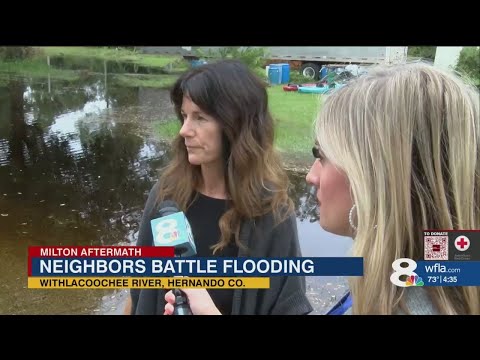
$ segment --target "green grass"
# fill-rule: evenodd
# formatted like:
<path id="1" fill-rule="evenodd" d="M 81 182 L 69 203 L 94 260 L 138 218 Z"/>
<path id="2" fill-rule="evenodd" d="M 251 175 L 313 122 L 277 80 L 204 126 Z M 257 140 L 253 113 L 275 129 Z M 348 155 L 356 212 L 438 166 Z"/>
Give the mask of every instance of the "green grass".
<path id="1" fill-rule="evenodd" d="M 38 50 L 46 55 L 53 56 L 62 56 L 60 55 L 68 56 L 89 57 L 94 58 L 110 60 L 131 60 L 135 54 L 133 51 L 124 49 L 117 49 L 106 47 L 82 47 L 68 46 L 66 47 L 37 47 L 36 50 Z"/>
<path id="2" fill-rule="evenodd" d="M 36 58 L 19 61 L 8 61 L 4 62 L 0 61 L 0 73 L 16 74 L 31 77 L 45 77 L 50 74 L 51 79 L 64 80 L 76 80 L 80 78 L 80 73 L 77 71 L 50 68 L 44 59 Z"/>
<path id="3" fill-rule="evenodd" d="M 171 63 L 179 62 L 182 58 L 180 56 L 160 54 L 143 54 L 127 49 L 119 49 L 103 47 L 41 47 L 36 49 L 41 53 L 51 56 L 64 56 L 85 57 L 103 60 L 117 61 L 122 62 L 122 61 L 134 63 L 142 66 L 162 68 Z"/>
<path id="4" fill-rule="evenodd" d="M 275 144 L 281 152 L 288 153 L 298 156 L 303 154 L 310 155 L 313 139 L 313 122 L 319 109 L 319 95 L 313 94 L 306 94 L 295 92 L 284 92 L 281 85 L 268 88 L 269 100 L 269 106 L 273 116 L 277 123 Z"/>
<path id="5" fill-rule="evenodd" d="M 173 74 L 185 71 L 188 67 L 188 63 L 178 56 L 151 54 L 140 54 L 130 50 L 121 49 L 117 50 L 111 48 L 99 47 L 43 47 L 35 49 L 35 55 L 28 59 L 12 61 L 0 61 L 0 72 L 21 75 L 31 77 L 46 77 L 49 73 L 52 79 L 71 80 L 76 80 L 80 78 L 81 71 L 76 70 L 60 69 L 48 66 L 46 56 L 69 56 L 82 58 L 96 59 L 119 62 L 128 61 L 135 64 L 152 68 L 163 68 L 172 75 L 119 74 L 115 76 L 115 80 L 121 85 L 126 86 L 167 87 L 173 84 L 177 76 Z M 84 74 L 92 71 L 86 69 L 83 73 Z"/>
<path id="6" fill-rule="evenodd" d="M 113 76 L 113 81 L 121 86 L 134 87 L 150 87 L 163 88 L 172 86 L 178 76 L 174 75 L 127 75 L 123 74 L 123 75 L 118 74 Z"/>
<path id="7" fill-rule="evenodd" d="M 290 158 L 295 159 L 310 159 L 313 140 L 313 123 L 319 107 L 319 99 L 318 95 L 312 94 L 303 94 L 295 92 L 287 92 L 283 91 L 282 86 L 268 87 L 269 101 L 269 106 L 277 125 L 275 143 L 277 149 Z M 165 140 L 169 140 L 176 136 L 180 129 L 180 123 L 175 119 L 155 122 L 154 130 L 158 137 Z"/>
<path id="8" fill-rule="evenodd" d="M 27 59 L 12 61 L 0 61 L 0 73 L 4 73 L 15 74 L 28 77 L 46 77 L 50 74 L 51 79 L 66 80 L 78 80 L 81 76 L 92 72 L 87 69 L 82 71 L 76 70 L 60 69 L 48 66 L 44 53 L 38 51 L 34 57 Z M 171 64 L 171 68 L 168 68 L 167 73 L 172 73 L 163 75 L 151 74 L 114 74 L 114 80 L 121 86 L 137 87 L 141 86 L 148 87 L 155 87 L 164 88 L 172 85 L 178 76 L 174 74 L 185 70 L 189 67 L 185 61 L 176 59 L 167 59 L 163 57 L 155 59 L 145 59 L 144 63 L 150 66 L 157 66 Z M 60 49 L 71 49 L 65 55 L 71 56 L 76 56 L 82 52 L 78 50 L 78 54 L 73 50 L 78 49 L 89 49 L 87 48 L 47 48 L 50 49 L 56 49 L 55 51 L 51 50 L 47 53 L 57 55 L 61 53 Z M 99 48 L 91 54 L 92 58 L 101 56 L 103 54 L 107 57 L 111 56 L 112 50 L 108 49 L 103 52 Z M 124 50 L 119 50 L 121 59 L 126 59 L 122 54 Z M 88 56 L 84 51 L 82 56 Z"/>

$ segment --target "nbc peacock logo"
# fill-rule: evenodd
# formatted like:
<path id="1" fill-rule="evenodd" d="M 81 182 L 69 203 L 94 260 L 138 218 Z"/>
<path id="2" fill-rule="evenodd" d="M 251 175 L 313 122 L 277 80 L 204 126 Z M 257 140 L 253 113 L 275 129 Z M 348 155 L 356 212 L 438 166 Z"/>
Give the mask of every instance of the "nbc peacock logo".
<path id="1" fill-rule="evenodd" d="M 413 271 L 418 267 L 415 261 L 411 259 L 407 258 L 396 259 L 392 264 L 393 272 L 390 277 L 391 282 L 395 285 L 401 287 L 420 286 L 424 286 L 424 283 L 421 277 L 420 277 Z M 407 264 L 407 267 L 402 267 L 402 264 Z"/>
<path id="2" fill-rule="evenodd" d="M 407 287 L 412 286 L 423 286 L 424 284 L 422 278 L 417 275 L 410 275 L 412 276 L 408 276 L 406 280 L 406 284 L 405 284 Z"/>
<path id="3" fill-rule="evenodd" d="M 158 222 L 155 228 L 157 232 L 155 238 L 155 243 L 162 244 L 168 244 L 176 241 L 179 237 L 177 222 L 175 219 L 166 219 Z"/>

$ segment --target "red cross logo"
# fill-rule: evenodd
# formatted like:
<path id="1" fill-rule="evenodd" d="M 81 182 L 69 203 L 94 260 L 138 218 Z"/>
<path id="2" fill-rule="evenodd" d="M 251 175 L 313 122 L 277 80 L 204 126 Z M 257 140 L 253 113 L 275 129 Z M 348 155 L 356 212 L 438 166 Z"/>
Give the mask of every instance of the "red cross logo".
<path id="1" fill-rule="evenodd" d="M 470 241 L 466 236 L 462 235 L 460 236 L 459 236 L 455 239 L 454 244 L 457 250 L 462 251 L 466 251 L 470 246 Z"/>

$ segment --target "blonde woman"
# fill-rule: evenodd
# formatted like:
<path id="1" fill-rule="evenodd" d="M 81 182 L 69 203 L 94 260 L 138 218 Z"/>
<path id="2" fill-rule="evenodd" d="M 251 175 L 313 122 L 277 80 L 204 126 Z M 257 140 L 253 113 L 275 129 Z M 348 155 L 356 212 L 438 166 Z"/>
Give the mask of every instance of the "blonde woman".
<path id="1" fill-rule="evenodd" d="M 326 230 L 339 235 L 351 236 L 354 240 L 353 256 L 364 257 L 364 276 L 350 279 L 352 303 L 351 314 L 480 314 L 480 287 L 421 287 L 401 288 L 391 284 L 392 262 L 400 258 L 423 260 L 423 229 L 480 229 L 480 155 L 479 92 L 456 76 L 422 63 L 416 63 L 380 69 L 371 72 L 328 96 L 317 119 L 315 131 L 317 143 L 313 150 L 316 159 L 306 178 L 308 183 L 316 187 L 319 206 L 320 225 Z"/>

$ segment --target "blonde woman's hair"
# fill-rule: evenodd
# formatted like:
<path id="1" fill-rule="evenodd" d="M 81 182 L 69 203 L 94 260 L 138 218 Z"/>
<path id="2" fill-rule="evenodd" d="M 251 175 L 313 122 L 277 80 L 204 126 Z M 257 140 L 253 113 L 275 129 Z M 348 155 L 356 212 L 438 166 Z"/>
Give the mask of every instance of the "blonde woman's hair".
<path id="1" fill-rule="evenodd" d="M 352 256 L 364 257 L 364 276 L 350 279 L 354 314 L 391 314 L 405 308 L 404 289 L 394 286 L 390 281 L 393 261 L 400 258 L 423 260 L 423 229 L 480 229 L 480 157 L 479 91 L 456 75 L 422 63 L 416 63 L 377 69 L 352 82 L 328 96 L 316 123 L 316 137 L 325 156 L 345 172 L 351 185 L 352 198 L 356 206 L 358 221 Z M 441 314 L 480 314 L 480 287 L 426 287 L 429 295 Z"/>

